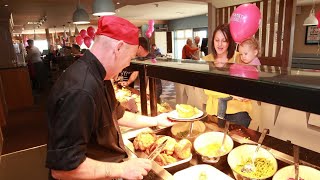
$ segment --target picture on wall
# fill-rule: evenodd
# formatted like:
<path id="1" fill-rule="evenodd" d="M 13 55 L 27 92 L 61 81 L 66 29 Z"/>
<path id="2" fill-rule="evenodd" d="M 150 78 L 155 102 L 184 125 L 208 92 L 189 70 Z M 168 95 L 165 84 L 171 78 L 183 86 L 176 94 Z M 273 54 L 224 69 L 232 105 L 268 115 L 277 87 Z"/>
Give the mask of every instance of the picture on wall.
<path id="1" fill-rule="evenodd" d="M 308 45 L 316 45 L 318 44 L 320 39 L 319 36 L 319 28 L 316 26 L 306 26 L 305 44 Z"/>

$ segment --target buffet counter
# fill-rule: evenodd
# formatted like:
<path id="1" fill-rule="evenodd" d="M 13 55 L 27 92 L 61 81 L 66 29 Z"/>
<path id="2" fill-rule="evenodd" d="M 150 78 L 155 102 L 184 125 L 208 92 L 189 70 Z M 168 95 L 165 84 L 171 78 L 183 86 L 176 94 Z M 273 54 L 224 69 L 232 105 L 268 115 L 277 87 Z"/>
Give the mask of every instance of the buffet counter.
<path id="1" fill-rule="evenodd" d="M 319 156 L 317 140 L 320 136 L 317 119 L 320 113 L 319 108 L 319 100 L 315 97 L 320 97 L 320 72 L 316 71 L 301 69 L 287 69 L 271 66 L 262 66 L 256 67 L 256 71 L 249 73 L 251 77 L 246 77 L 246 72 L 241 72 L 235 75 L 231 70 L 232 64 L 227 64 L 221 68 L 216 68 L 212 66 L 212 62 L 189 62 L 182 60 L 159 60 L 156 62 L 150 60 L 144 61 L 132 61 L 131 66 L 142 71 L 146 75 L 142 78 L 149 78 L 150 91 L 155 86 L 154 81 L 155 78 L 220 92 L 248 98 L 257 101 L 257 115 L 255 120 L 259 129 L 267 128 L 270 129 L 270 136 L 267 137 L 262 145 L 277 158 L 279 168 L 292 164 L 293 144 L 298 144 L 302 147 L 300 155 L 301 159 L 300 163 L 319 170 Z M 255 143 L 261 134 L 257 131 L 240 127 L 230 128 L 230 134 L 236 146 L 245 143 Z M 206 120 L 206 131 L 220 131 L 222 130 Z M 219 168 L 229 176 L 233 176 L 227 163 Z M 187 167 L 197 164 L 200 156 L 195 154 L 193 158 L 197 158 L 187 163 Z M 156 103 L 151 103 L 151 115 L 156 115 Z M 154 100 L 154 94 L 150 93 L 150 101 Z M 142 89 L 146 86 L 141 84 Z M 224 168 L 229 168 L 228 172 Z M 304 141 L 304 143 L 299 142 Z"/>
<path id="2" fill-rule="evenodd" d="M 167 171 L 173 175 L 178 172 L 185 169 L 196 165 L 203 164 L 207 164 L 212 166 L 219 170 L 230 177 L 235 179 L 235 177 L 227 161 L 228 154 L 221 157 L 217 163 L 209 163 L 202 161 L 201 155 L 195 151 L 194 146 L 194 140 L 202 134 L 209 132 L 223 132 L 223 129 L 218 127 L 216 123 L 212 121 L 212 117 L 208 116 L 201 120 L 205 125 L 205 131 L 198 134 L 198 135 L 188 138 L 192 143 L 192 159 L 182 163 L 176 163 L 176 165 L 165 168 L 159 172 Z M 293 164 L 293 144 L 287 141 L 283 141 L 273 137 L 267 135 L 263 143 L 263 148 L 267 150 L 273 154 L 277 161 L 277 171 L 284 167 Z M 232 124 L 229 129 L 229 134 L 232 139 L 234 143 L 233 149 L 241 145 L 246 144 L 252 144 L 256 145 L 261 133 L 238 125 Z M 320 170 L 320 154 L 310 150 L 304 148 L 300 148 L 300 165 L 305 165 Z M 172 132 L 171 127 L 166 128 L 156 128 L 152 129 L 148 128 L 136 130 L 135 136 L 142 132 L 150 132 L 151 129 L 157 135 L 164 135 L 174 137 L 178 142 L 180 138 L 176 137 Z M 129 137 L 125 132 L 122 137 L 129 138 L 131 143 L 126 145 L 139 157 L 146 158 L 147 154 L 140 150 L 132 150 L 132 143 L 134 139 L 132 130 Z M 159 177 L 159 179 L 168 179 L 168 174 L 166 173 L 162 176 L 156 173 Z M 149 179 L 149 175 L 143 179 Z M 159 171 L 159 167 L 156 167 L 157 171 Z"/>

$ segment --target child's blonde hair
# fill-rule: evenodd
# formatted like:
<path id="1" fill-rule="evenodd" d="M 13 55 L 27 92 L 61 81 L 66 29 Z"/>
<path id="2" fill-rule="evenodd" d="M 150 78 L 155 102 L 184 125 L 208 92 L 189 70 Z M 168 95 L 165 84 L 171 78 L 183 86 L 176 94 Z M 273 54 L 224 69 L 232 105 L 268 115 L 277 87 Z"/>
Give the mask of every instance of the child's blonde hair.
<path id="1" fill-rule="evenodd" d="M 250 37 L 252 38 L 249 38 L 243 41 L 240 45 L 240 46 L 249 45 L 252 49 L 256 49 L 258 51 L 258 55 L 260 54 L 260 50 L 259 43 L 254 37 Z"/>

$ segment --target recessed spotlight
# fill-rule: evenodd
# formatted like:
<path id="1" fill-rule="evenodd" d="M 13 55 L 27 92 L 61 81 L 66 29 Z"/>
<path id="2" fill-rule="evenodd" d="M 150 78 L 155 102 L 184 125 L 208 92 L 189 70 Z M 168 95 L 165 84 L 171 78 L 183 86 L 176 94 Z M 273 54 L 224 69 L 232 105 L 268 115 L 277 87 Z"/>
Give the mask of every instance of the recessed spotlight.
<path id="1" fill-rule="evenodd" d="M 118 5 L 121 3 L 119 2 L 115 3 Z"/>
<path id="2" fill-rule="evenodd" d="M 6 4 L 3 6 L 8 7 L 8 4 Z"/>

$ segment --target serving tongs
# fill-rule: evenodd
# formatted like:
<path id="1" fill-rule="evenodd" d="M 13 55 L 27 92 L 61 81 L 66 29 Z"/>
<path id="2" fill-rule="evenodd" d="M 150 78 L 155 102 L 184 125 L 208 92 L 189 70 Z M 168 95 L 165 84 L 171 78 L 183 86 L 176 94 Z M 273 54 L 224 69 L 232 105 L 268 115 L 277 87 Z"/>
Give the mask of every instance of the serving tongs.
<path id="1" fill-rule="evenodd" d="M 146 158 L 153 161 L 161 152 L 164 148 L 166 145 L 168 139 L 167 139 L 161 143 L 154 151 L 153 150 L 151 154 L 150 152 L 150 155 Z"/>
<path id="2" fill-rule="evenodd" d="M 299 146 L 295 145 L 293 145 L 294 162 L 295 176 L 295 180 L 299 180 Z"/>
<path id="3" fill-rule="evenodd" d="M 241 170 L 242 172 L 246 172 L 249 173 L 255 171 L 255 165 L 254 163 L 258 152 L 266 135 L 267 134 L 269 133 L 269 129 L 264 129 L 258 141 L 258 144 L 252 158 L 250 162 L 244 165 L 244 166 Z"/>

